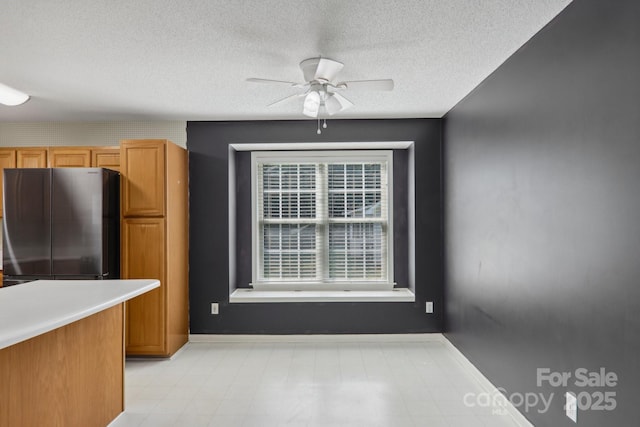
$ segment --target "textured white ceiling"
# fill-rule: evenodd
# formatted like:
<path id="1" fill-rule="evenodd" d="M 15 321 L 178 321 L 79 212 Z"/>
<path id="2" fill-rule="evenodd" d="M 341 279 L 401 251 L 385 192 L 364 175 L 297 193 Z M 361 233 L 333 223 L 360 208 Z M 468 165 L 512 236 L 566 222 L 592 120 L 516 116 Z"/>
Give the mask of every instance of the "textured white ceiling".
<path id="1" fill-rule="evenodd" d="M 0 107 L 0 121 L 177 120 L 302 119 L 301 101 L 269 108 L 265 105 L 296 91 L 285 86 L 266 86 L 244 81 L 249 77 L 302 81 L 299 61 L 319 54 L 345 63 L 339 80 L 394 78 L 396 88 L 391 92 L 345 92 L 356 105 L 338 116 L 352 118 L 441 117 L 565 7 L 571 0 L 338 0 L 328 1 L 274 0 L 252 1 L 186 0 L 65 0 L 47 1 L 3 0 L 0 5 L 0 81 L 32 95 L 32 99 L 21 107 Z"/>

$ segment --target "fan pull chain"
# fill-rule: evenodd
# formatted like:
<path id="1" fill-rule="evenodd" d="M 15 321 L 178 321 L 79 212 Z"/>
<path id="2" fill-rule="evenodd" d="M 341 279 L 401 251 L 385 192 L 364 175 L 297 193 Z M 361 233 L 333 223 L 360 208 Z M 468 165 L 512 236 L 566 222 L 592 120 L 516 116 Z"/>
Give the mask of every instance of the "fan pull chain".
<path id="1" fill-rule="evenodd" d="M 317 134 L 319 135 L 322 133 L 320 125 L 320 120 L 321 120 L 318 116 L 317 121 Z M 328 126 L 326 122 L 326 118 L 323 119 L 322 129 L 326 129 Z"/>

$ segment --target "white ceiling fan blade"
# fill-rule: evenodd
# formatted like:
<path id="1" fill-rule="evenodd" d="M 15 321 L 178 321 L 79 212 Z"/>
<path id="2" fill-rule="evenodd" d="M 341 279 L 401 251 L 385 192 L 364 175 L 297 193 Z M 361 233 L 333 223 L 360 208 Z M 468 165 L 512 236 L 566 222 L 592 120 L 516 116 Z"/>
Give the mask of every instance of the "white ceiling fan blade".
<path id="1" fill-rule="evenodd" d="M 320 58 L 316 69 L 314 79 L 317 80 L 333 81 L 339 71 L 343 68 L 344 64 L 337 61 L 326 58 Z"/>
<path id="2" fill-rule="evenodd" d="M 326 110 L 329 115 L 333 115 L 337 113 L 353 106 L 354 104 L 350 101 L 341 95 L 337 93 L 332 93 L 325 101 L 325 106 Z"/>
<path id="3" fill-rule="evenodd" d="M 338 88 L 343 88 L 357 90 L 372 90 L 389 91 L 394 89 L 394 83 L 392 79 L 379 79 L 377 80 L 368 80 L 346 81 L 338 83 L 335 86 Z"/>
<path id="4" fill-rule="evenodd" d="M 284 103 L 298 97 L 304 96 L 304 94 L 294 94 L 278 100 L 267 105 L 267 107 L 271 107 L 279 104 Z"/>
<path id="5" fill-rule="evenodd" d="M 296 87 L 301 87 L 304 85 L 299 83 L 287 81 L 273 80 L 269 79 L 257 78 L 247 78 L 246 81 L 251 82 L 257 83 L 261 83 L 274 84 L 272 83 L 281 84 L 285 84 Z"/>
<path id="6" fill-rule="evenodd" d="M 319 112 L 320 104 L 320 97 L 319 93 L 315 91 L 310 91 L 306 96 L 304 102 L 303 110 L 303 114 L 310 117 L 317 117 Z"/>

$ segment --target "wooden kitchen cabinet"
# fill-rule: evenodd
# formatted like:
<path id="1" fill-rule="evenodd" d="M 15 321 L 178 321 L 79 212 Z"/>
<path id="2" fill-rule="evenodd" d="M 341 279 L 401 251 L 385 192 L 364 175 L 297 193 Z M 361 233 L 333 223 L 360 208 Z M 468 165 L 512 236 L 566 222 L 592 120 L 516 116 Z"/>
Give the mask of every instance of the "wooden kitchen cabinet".
<path id="1" fill-rule="evenodd" d="M 99 147 L 89 146 L 57 146 L 48 148 L 42 147 L 12 147 L 0 148 L 0 217 L 3 217 L 2 198 L 3 169 L 8 168 L 14 168 L 18 167 L 25 168 L 66 167 L 101 167 L 120 171 L 120 146 L 103 146 Z"/>
<path id="2" fill-rule="evenodd" d="M 157 279 L 162 283 L 160 287 L 127 302 L 126 344 L 127 352 L 141 354 L 163 355 L 166 351 L 165 324 L 166 278 L 164 273 L 165 269 L 165 218 L 137 218 L 135 219 L 124 219 L 122 223 L 122 235 L 121 250 L 122 262 L 121 277 L 126 278 L 152 278 Z"/>
<path id="3" fill-rule="evenodd" d="M 165 185 L 166 173 L 165 165 L 166 159 L 166 140 L 123 140 L 120 145 L 121 155 L 121 172 L 126 178 L 122 183 L 121 197 L 123 217 L 134 217 L 145 216 L 154 217 L 165 216 L 165 199 L 166 189 Z"/>
<path id="4" fill-rule="evenodd" d="M 16 148 L 16 167 L 21 168 L 47 168 L 47 147 L 30 147 L 28 148 Z"/>
<path id="5" fill-rule="evenodd" d="M 48 167 L 91 167 L 91 149 L 87 147 L 50 147 L 48 155 Z"/>
<path id="6" fill-rule="evenodd" d="M 91 153 L 91 166 L 105 168 L 117 171 L 120 171 L 120 146 L 114 146 L 112 147 L 102 147 L 92 148 Z"/>
<path id="7" fill-rule="evenodd" d="M 99 167 L 119 171 L 120 165 L 120 146 L 105 147 L 77 146 L 74 147 L 50 147 L 48 157 L 49 167 Z"/>
<path id="8" fill-rule="evenodd" d="M 4 216 L 3 215 L 3 210 L 2 206 L 3 202 L 3 170 L 6 168 L 16 168 L 16 150 L 8 148 L 0 148 L 0 217 Z"/>
<path id="9" fill-rule="evenodd" d="M 169 357 L 188 341 L 188 158 L 186 150 L 166 140 L 127 140 L 121 142 L 121 176 L 122 236 L 121 275 L 123 279 L 144 278 L 160 279 L 161 287 L 127 303 L 127 329 L 126 348 L 127 355 Z"/>
<path id="10" fill-rule="evenodd" d="M 3 217 L 3 170 L 7 168 L 42 168 L 47 167 L 47 148 L 43 147 L 10 147 L 5 148 L 0 148 L 0 217 Z"/>

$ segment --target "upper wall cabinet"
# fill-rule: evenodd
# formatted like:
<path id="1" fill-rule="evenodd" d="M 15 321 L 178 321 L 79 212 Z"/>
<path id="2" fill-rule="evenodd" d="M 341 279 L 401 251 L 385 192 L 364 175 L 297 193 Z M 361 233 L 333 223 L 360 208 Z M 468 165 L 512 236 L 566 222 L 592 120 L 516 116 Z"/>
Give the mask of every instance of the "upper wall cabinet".
<path id="1" fill-rule="evenodd" d="M 124 217 L 160 217 L 165 215 L 165 178 L 166 140 L 150 140 L 122 140 L 120 146 L 121 160 L 122 186 L 121 199 L 122 213 Z"/>
<path id="2" fill-rule="evenodd" d="M 56 147 L 10 147 L 0 148 L 0 217 L 3 216 L 2 208 L 3 172 L 4 168 L 35 168 L 58 167 L 100 167 L 120 171 L 120 146 L 58 146 Z"/>
<path id="3" fill-rule="evenodd" d="M 92 148 L 91 153 L 91 163 L 92 167 L 98 167 L 105 168 L 117 171 L 120 171 L 120 146 L 114 146 L 112 147 L 104 147 Z"/>
<path id="4" fill-rule="evenodd" d="M 49 167 L 91 167 L 91 151 L 89 148 L 79 147 L 49 147 L 48 163 Z"/>
<path id="5" fill-rule="evenodd" d="M 120 165 L 120 146 L 95 147 L 85 146 L 77 146 L 73 147 L 49 147 L 48 161 L 49 167 L 99 167 L 119 171 Z"/>
<path id="6" fill-rule="evenodd" d="M 28 148 L 20 148 L 16 149 L 16 167 L 21 168 L 47 168 L 47 147 L 30 147 Z"/>
<path id="7" fill-rule="evenodd" d="M 42 168 L 47 167 L 47 147 L 10 148 L 0 148 L 0 217 L 3 217 L 3 209 L 2 205 L 3 201 L 3 170 L 7 168 Z"/>
<path id="8" fill-rule="evenodd" d="M 16 168 L 16 150 L 14 149 L 1 148 L 0 151 L 0 217 L 4 216 L 3 215 L 2 207 L 3 197 L 3 170 L 6 168 Z"/>

